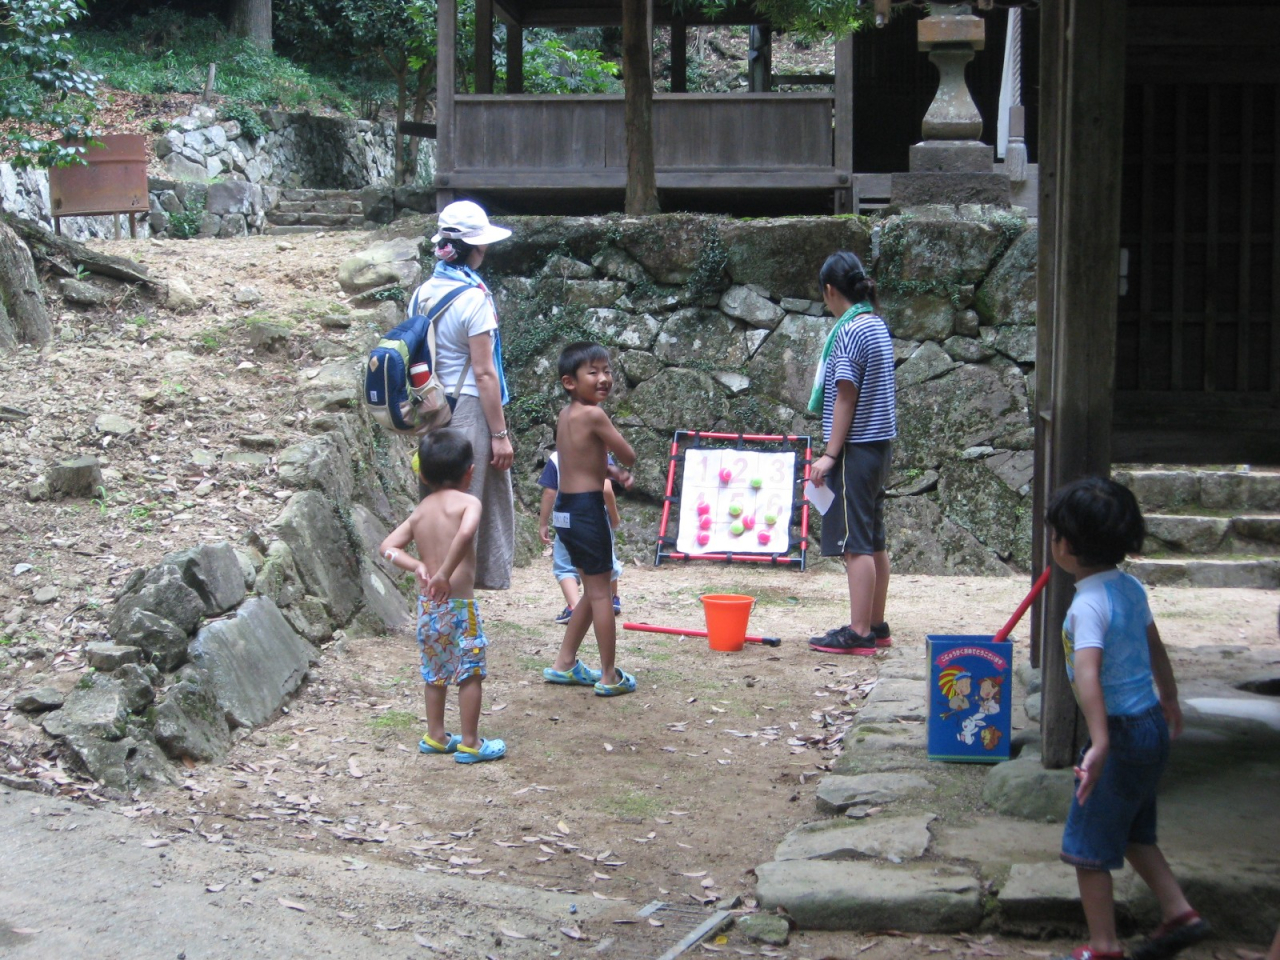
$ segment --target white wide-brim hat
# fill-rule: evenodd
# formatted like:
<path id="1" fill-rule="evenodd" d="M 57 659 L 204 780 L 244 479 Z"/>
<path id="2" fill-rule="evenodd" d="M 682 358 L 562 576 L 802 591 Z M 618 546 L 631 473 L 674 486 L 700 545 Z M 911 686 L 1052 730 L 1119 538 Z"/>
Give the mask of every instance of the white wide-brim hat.
<path id="1" fill-rule="evenodd" d="M 438 219 L 438 231 L 432 238 L 432 243 L 438 244 L 445 240 L 459 240 L 474 246 L 487 245 L 504 239 L 510 236 L 512 231 L 506 228 L 491 224 L 484 210 L 477 204 L 471 201 L 458 201 L 448 204 L 440 213 Z"/>

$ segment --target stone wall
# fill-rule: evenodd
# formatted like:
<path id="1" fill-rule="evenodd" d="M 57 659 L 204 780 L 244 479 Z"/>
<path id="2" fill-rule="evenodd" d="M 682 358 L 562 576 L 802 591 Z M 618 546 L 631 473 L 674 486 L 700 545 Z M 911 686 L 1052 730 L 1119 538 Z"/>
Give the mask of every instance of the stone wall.
<path id="1" fill-rule="evenodd" d="M 394 178 L 394 123 L 267 111 L 260 115 L 266 134 L 254 138 L 235 120 L 218 118 L 215 109 L 197 103 L 188 116 L 178 117 L 152 145 L 166 178 L 151 180 L 150 215 L 142 217 L 139 229 L 145 234 L 166 234 L 171 216 L 187 214 L 195 220 L 193 235 L 232 236 L 261 232 L 266 213 L 292 189 L 357 190 L 390 183 Z M 0 207 L 52 227 L 47 174 L 42 171 L 17 171 L 0 163 Z M 75 239 L 113 236 L 111 217 L 64 219 L 63 233 Z M 253 185 L 257 190 L 237 189 L 235 209 L 216 213 L 206 202 L 208 184 L 238 183 Z M 434 174 L 434 141 L 423 139 L 421 143 L 417 181 L 429 183 Z"/>
<path id="2" fill-rule="evenodd" d="M 919 209 L 882 219 L 849 217 L 754 220 L 678 215 L 643 218 L 503 218 L 515 235 L 489 249 L 482 271 L 495 290 L 513 399 L 507 414 L 517 440 L 516 484 L 523 502 L 536 514 L 539 491 L 534 481 L 554 443 L 552 425 L 563 398 L 554 372 L 562 344 L 583 337 L 601 340 L 613 349 L 617 383 L 607 408 L 639 454 L 634 495 L 623 504 L 623 552 L 651 560 L 672 432 L 678 428 L 820 435 L 820 422 L 805 412 L 816 362 L 832 319 L 824 316 L 816 276 L 824 257 L 836 249 L 853 249 L 873 269 L 896 350 L 900 437 L 895 446 L 888 518 L 895 569 L 919 573 L 1002 574 L 1029 567 L 1035 324 L 1035 227 L 1003 210 L 940 207 Z M 400 220 L 388 230 L 404 236 L 432 233 L 431 219 Z"/>

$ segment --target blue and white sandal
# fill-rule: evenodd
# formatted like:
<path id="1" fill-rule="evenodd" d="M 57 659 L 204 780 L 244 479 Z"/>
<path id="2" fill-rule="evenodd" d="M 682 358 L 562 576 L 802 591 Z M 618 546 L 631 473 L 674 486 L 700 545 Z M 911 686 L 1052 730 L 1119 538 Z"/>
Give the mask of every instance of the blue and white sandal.
<path id="1" fill-rule="evenodd" d="M 462 737 L 457 734 L 447 734 L 445 743 L 441 743 L 424 734 L 419 744 L 419 752 L 426 754 L 448 754 L 455 753 L 462 741 Z"/>
<path id="2" fill-rule="evenodd" d="M 467 764 L 496 760 L 504 756 L 506 752 L 506 746 L 504 741 L 500 739 L 489 739 L 481 738 L 480 746 L 476 748 L 470 748 L 460 744 L 457 748 L 455 762 Z"/>
<path id="3" fill-rule="evenodd" d="M 594 683 L 594 691 L 597 696 L 616 696 L 631 693 L 636 690 L 636 679 L 634 675 L 629 674 L 620 668 L 615 667 L 615 671 L 618 676 L 618 681 L 614 684 L 606 684 L 599 680 Z"/>
<path id="4" fill-rule="evenodd" d="M 544 668 L 543 675 L 545 681 L 555 684 L 592 686 L 600 680 L 602 675 L 600 671 L 588 668 L 581 660 L 577 660 L 570 671 L 558 671 L 551 667 Z"/>

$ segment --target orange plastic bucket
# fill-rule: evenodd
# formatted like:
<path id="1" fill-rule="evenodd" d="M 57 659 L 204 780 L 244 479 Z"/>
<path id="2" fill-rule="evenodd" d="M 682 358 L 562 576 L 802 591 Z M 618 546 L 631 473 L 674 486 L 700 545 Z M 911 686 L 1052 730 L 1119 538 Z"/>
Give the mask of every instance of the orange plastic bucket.
<path id="1" fill-rule="evenodd" d="M 700 598 L 704 606 L 710 650 L 730 652 L 740 651 L 744 648 L 750 614 L 755 602 L 751 596 L 726 594 L 722 595 L 705 595 Z"/>

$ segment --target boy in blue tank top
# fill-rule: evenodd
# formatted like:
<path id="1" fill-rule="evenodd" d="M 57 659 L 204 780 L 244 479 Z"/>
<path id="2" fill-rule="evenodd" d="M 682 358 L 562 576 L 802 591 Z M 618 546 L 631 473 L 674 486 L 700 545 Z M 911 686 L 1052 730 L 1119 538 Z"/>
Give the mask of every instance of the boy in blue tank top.
<path id="1" fill-rule="evenodd" d="M 1122 960 L 1126 954 L 1117 938 L 1111 873 L 1127 860 L 1154 893 L 1160 905 L 1162 922 L 1132 953 L 1133 960 L 1162 960 L 1209 935 L 1209 925 L 1190 906 L 1156 842 L 1156 789 L 1168 757 L 1170 737 L 1181 733 L 1182 719 L 1171 663 L 1154 622 L 1142 584 L 1116 567 L 1127 554 L 1141 550 L 1145 525 L 1133 492 L 1112 480 L 1089 477 L 1060 488 L 1051 499 L 1046 514 L 1054 563 L 1076 579 L 1076 594 L 1064 620 L 1063 639 L 1067 672 L 1090 734 L 1075 771 L 1076 787 L 1064 832 L 1061 859 L 1075 867 L 1090 940 L 1071 954 L 1072 960 Z"/>

